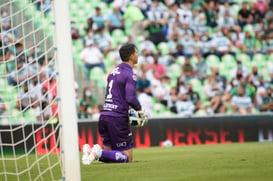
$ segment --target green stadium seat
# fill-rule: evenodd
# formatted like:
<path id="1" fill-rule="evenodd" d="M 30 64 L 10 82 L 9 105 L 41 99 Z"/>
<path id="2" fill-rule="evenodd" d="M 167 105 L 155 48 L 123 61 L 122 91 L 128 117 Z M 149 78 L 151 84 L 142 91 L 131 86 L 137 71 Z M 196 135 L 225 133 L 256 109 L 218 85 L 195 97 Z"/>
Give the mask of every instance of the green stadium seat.
<path id="1" fill-rule="evenodd" d="M 230 82 L 231 78 L 231 74 L 230 73 L 231 69 L 225 65 L 227 64 L 223 62 L 221 62 L 219 66 L 219 74 L 226 77 Z"/>
<path id="2" fill-rule="evenodd" d="M 115 59 L 115 53 L 113 52 L 109 52 L 106 57 L 106 61 L 105 62 L 107 71 L 108 71 L 116 64 Z"/>
<path id="3" fill-rule="evenodd" d="M 241 60 L 242 64 L 248 68 L 251 68 L 252 66 L 252 62 L 250 56 L 244 53 L 240 53 L 242 54 L 239 54 L 236 56 L 237 60 Z"/>
<path id="4" fill-rule="evenodd" d="M 185 62 L 185 57 L 183 56 L 178 56 L 176 59 L 176 63 L 179 65 L 183 65 Z"/>
<path id="5" fill-rule="evenodd" d="M 209 55 L 206 59 L 207 64 L 211 67 L 215 67 L 219 66 L 220 62 L 220 60 L 218 56 L 214 55 L 210 54 L 212 55 Z"/>
<path id="6" fill-rule="evenodd" d="M 167 69 L 168 73 L 170 73 L 171 77 L 172 78 L 173 78 L 177 79 L 181 74 L 181 66 L 175 63 L 173 65 L 172 63 L 169 67 L 168 65 L 168 71 Z"/>
<path id="7" fill-rule="evenodd" d="M 196 56 L 192 56 L 190 60 L 191 64 L 193 64 L 193 65 L 197 63 L 198 61 L 197 57 Z"/>
<path id="8" fill-rule="evenodd" d="M 36 116 L 35 109 L 29 109 L 23 113 L 23 117 L 24 117 L 26 121 L 31 122 L 35 122 L 36 120 Z"/>
<path id="9" fill-rule="evenodd" d="M 166 42 L 162 42 L 157 45 L 157 49 L 161 51 L 162 55 L 167 55 L 169 52 L 169 48 L 167 43 Z"/>
<path id="10" fill-rule="evenodd" d="M 154 103 L 152 107 L 153 107 L 152 110 L 152 116 L 159 116 L 163 114 L 165 115 L 166 110 L 167 111 L 165 106 L 162 104 L 157 102 L 155 103 Z"/>
<path id="11" fill-rule="evenodd" d="M 222 57 L 222 62 L 225 68 L 230 69 L 228 70 L 232 69 L 236 67 L 236 62 L 235 58 L 231 55 L 229 54 L 227 54 Z"/>

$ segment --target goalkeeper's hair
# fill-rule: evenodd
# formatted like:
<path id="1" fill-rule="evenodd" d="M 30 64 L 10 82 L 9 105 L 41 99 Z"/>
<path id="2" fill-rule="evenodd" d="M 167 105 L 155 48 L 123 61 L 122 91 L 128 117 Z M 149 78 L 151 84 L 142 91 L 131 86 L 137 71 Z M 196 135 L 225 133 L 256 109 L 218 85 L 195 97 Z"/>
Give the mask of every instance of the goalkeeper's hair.
<path id="1" fill-rule="evenodd" d="M 131 55 L 135 53 L 136 47 L 133 43 L 127 43 L 123 45 L 122 45 L 120 49 L 119 48 L 119 53 L 122 61 L 124 62 L 128 62 Z"/>

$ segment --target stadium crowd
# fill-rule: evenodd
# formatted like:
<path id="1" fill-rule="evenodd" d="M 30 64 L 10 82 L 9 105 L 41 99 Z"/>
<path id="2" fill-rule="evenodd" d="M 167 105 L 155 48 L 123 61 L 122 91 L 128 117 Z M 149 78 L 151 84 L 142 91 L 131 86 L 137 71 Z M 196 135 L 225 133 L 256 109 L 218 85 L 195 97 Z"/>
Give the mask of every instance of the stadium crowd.
<path id="1" fill-rule="evenodd" d="M 95 67 L 101 68 L 104 72 L 111 71 L 108 65 L 110 60 L 109 56 L 114 57 L 115 64 L 119 63 L 117 52 L 120 43 L 127 42 L 137 43 L 139 51 L 139 66 L 134 69 L 138 77 L 137 84 L 139 98 L 144 107 L 154 115 L 168 112 L 175 115 L 187 116 L 196 115 L 210 115 L 220 113 L 231 113 L 246 114 L 273 111 L 273 96 L 272 92 L 273 76 L 273 1 L 262 0 L 252 1 L 236 1 L 224 0 L 220 1 L 208 0 L 193 1 L 189 0 L 115 0 L 106 2 L 110 8 L 106 12 L 98 6 L 87 18 L 86 33 L 83 37 L 79 36 L 77 29 L 72 29 L 72 39 L 82 38 L 84 47 L 80 54 L 80 58 L 88 72 Z"/>
<path id="2" fill-rule="evenodd" d="M 273 112 L 273 94 L 272 90 L 273 80 L 273 0 L 240 1 L 224 0 L 106 0 L 99 3 L 106 6 L 96 6 L 86 18 L 86 23 L 83 34 L 76 20 L 71 21 L 71 35 L 74 42 L 82 41 L 83 49 L 76 55 L 85 67 L 87 80 L 92 79 L 92 70 L 101 69 L 102 74 L 106 76 L 110 72 L 112 67 L 119 63 L 118 49 L 121 43 L 130 42 L 137 44 L 139 52 L 139 63 L 134 70 L 137 75 L 137 91 L 139 99 L 144 108 L 154 115 L 178 115 L 185 116 L 223 114 L 243 114 L 269 112 Z M 13 51 L 5 47 L 2 42 L 9 43 L 10 39 L 1 40 L 0 63 L 8 60 L 10 56 L 16 55 L 17 59 L 16 68 L 11 69 L 7 79 L 10 86 L 16 85 L 24 80 L 24 71 L 20 66 L 26 67 L 25 73 L 35 69 L 36 64 L 23 63 L 37 58 L 38 47 L 33 55 L 18 56 L 23 50 L 22 44 L 17 43 Z M 98 114 L 101 106 L 92 94 L 89 87 L 85 87 L 78 95 L 78 112 L 79 118 L 86 118 Z M 45 70 L 43 76 L 33 77 L 32 83 L 27 83 L 22 91 L 29 92 L 37 90 L 41 95 L 44 89 L 49 88 L 50 83 L 35 85 L 35 79 L 50 79 L 55 83 L 55 78 L 49 70 Z M 1 13 L 1 36 L 8 28 L 5 16 Z M 0 114 L 3 114 L 6 108 L 4 99 L 0 97 Z M 43 58 L 41 58 L 38 65 L 38 69 L 43 69 Z M 55 93 L 51 91 L 47 96 L 54 97 Z M 19 79 L 15 79 L 11 76 L 22 77 L 22 81 Z M 23 109 L 16 104 L 15 109 Z M 41 106 L 37 111 L 45 110 Z M 20 57 L 28 57 L 22 61 Z M 26 96 L 22 92 L 19 96 Z M 51 115 L 51 111 L 44 111 Z M 78 85 L 76 85 L 76 91 L 78 91 Z M 45 105 L 50 104 L 51 99 Z M 33 99 L 25 98 L 29 101 Z"/>

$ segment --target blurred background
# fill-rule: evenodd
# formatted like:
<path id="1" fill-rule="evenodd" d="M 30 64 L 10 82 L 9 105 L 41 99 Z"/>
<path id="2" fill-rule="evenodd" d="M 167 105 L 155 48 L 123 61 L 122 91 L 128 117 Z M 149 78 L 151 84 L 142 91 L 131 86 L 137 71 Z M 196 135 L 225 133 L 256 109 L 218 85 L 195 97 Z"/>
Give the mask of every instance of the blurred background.
<path id="1" fill-rule="evenodd" d="M 151 117 L 164 117 L 177 116 L 181 117 L 198 116 L 227 115 L 272 114 L 273 108 L 273 0 L 240 0 L 236 1 L 228 0 L 112 0 L 70 0 L 69 5 L 70 9 L 72 48 L 75 78 L 75 90 L 77 103 L 78 119 L 97 120 L 103 103 L 107 75 L 120 61 L 118 50 L 121 44 L 131 42 L 137 46 L 139 54 L 139 64 L 135 66 L 134 70 L 137 76 L 137 93 L 142 106 L 150 113 Z M 28 120 L 45 120 L 51 117 L 57 117 L 56 88 L 56 78 L 54 52 L 52 27 L 52 8 L 50 0 L 33 1 L 31 5 L 23 2 L 11 3 L 1 0 L 1 38 L 0 57 L 1 67 L 0 116 L 11 115 L 20 119 L 13 120 L 21 122 Z M 19 14 L 15 13 L 18 8 L 26 8 Z M 27 32 L 32 32 L 30 37 Z M 41 42 L 38 46 L 35 42 Z M 24 111 L 22 115 L 17 113 Z"/>

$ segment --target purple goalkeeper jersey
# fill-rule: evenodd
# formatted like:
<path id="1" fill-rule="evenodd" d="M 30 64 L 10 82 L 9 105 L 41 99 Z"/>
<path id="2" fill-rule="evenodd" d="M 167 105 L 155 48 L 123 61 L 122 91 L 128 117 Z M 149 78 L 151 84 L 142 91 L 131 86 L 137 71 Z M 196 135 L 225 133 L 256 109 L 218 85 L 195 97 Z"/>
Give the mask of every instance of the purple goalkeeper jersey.
<path id="1" fill-rule="evenodd" d="M 105 102 L 103 107 L 103 111 L 101 113 L 102 115 L 117 116 L 128 116 L 128 111 L 130 106 L 136 110 L 140 110 L 141 106 L 136 96 L 136 76 L 133 72 L 133 70 L 130 65 L 129 65 L 125 63 L 121 63 L 114 69 L 112 71 L 108 77 L 107 82 L 107 86 L 105 98 Z"/>

